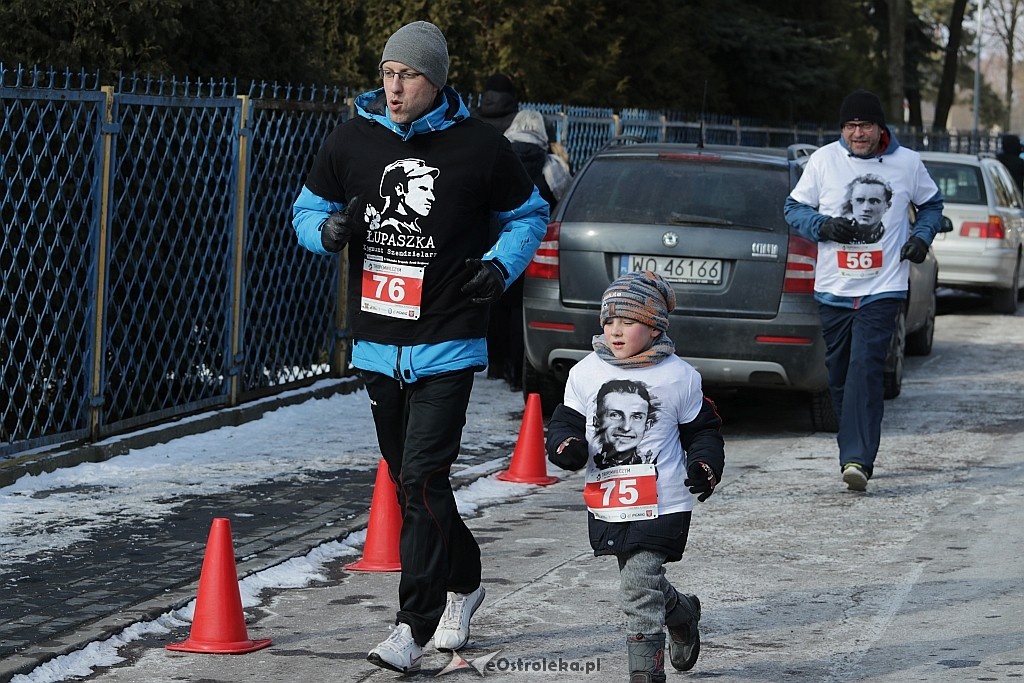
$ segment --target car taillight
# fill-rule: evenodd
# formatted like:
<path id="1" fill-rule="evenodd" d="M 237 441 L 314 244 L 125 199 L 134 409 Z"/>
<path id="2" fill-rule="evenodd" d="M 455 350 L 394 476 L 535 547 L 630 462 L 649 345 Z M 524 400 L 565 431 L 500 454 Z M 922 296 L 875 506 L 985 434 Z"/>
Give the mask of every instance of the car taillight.
<path id="1" fill-rule="evenodd" d="M 813 293 L 817 248 L 816 243 L 791 233 L 789 237 L 789 242 L 786 269 L 783 289 L 783 293 Z"/>
<path id="2" fill-rule="evenodd" d="M 996 215 L 990 215 L 987 222 L 965 222 L 961 225 L 960 236 L 964 237 L 973 238 L 1005 239 L 1005 229 L 1001 217 Z"/>
<path id="3" fill-rule="evenodd" d="M 552 222 L 548 224 L 547 231 L 532 259 L 525 271 L 525 276 L 547 279 L 559 279 L 559 247 L 558 243 L 560 231 L 560 222 Z"/>

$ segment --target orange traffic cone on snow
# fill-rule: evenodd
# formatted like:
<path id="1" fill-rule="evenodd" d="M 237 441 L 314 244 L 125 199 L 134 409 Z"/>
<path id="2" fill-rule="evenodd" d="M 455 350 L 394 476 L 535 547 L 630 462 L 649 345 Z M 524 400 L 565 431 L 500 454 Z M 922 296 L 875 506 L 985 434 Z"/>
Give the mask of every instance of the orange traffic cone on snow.
<path id="1" fill-rule="evenodd" d="M 217 654 L 243 654 L 269 646 L 271 639 L 248 639 L 241 601 L 229 520 L 225 518 L 215 518 L 210 531 L 201 573 L 190 635 L 186 641 L 166 645 L 167 649 L 176 651 Z"/>
<path id="2" fill-rule="evenodd" d="M 402 519 L 395 486 L 389 475 L 386 462 L 383 458 L 379 461 L 372 499 L 363 558 L 344 567 L 349 570 L 387 572 L 401 570 L 399 547 Z"/>
<path id="3" fill-rule="evenodd" d="M 511 459 L 510 468 L 497 475 L 497 479 L 510 482 L 549 485 L 559 480 L 555 477 L 548 476 L 547 472 L 543 422 L 540 395 L 535 392 L 528 395 L 518 440 Z"/>

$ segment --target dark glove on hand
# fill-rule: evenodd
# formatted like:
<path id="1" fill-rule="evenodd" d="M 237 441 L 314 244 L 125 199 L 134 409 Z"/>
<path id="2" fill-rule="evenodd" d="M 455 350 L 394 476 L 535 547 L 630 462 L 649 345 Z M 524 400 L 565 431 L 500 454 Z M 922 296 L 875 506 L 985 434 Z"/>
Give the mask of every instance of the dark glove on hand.
<path id="1" fill-rule="evenodd" d="M 711 496 L 717 484 L 717 479 L 711 466 L 702 461 L 698 461 L 691 464 L 688 468 L 688 476 L 684 483 L 692 494 L 698 494 L 698 501 L 702 502 Z"/>
<path id="2" fill-rule="evenodd" d="M 549 456 L 549 460 L 558 467 L 564 470 L 575 471 L 580 469 L 586 465 L 589 455 L 587 444 L 583 439 L 576 437 L 570 437 L 561 443 L 556 450 Z"/>
<path id="3" fill-rule="evenodd" d="M 494 303 L 499 300 L 505 290 L 505 280 L 500 269 L 494 262 L 489 260 L 483 261 L 479 259 L 467 259 L 464 264 L 471 275 L 469 280 L 461 289 L 462 293 L 469 295 L 473 303 L 482 304 Z"/>
<path id="4" fill-rule="evenodd" d="M 337 252 L 344 248 L 351 236 L 352 228 L 352 220 L 350 216 L 359 197 L 354 197 L 347 205 L 343 211 L 331 213 L 321 226 L 321 243 L 328 252 Z"/>
<path id="5" fill-rule="evenodd" d="M 916 264 L 920 264 L 925 260 L 928 250 L 928 246 L 921 238 L 914 236 L 910 236 L 906 243 L 902 246 L 900 254 L 900 260 L 909 260 Z"/>
<path id="6" fill-rule="evenodd" d="M 841 217 L 829 217 L 821 226 L 819 230 L 819 235 L 821 240 L 826 240 L 844 244 L 850 244 L 857 236 L 854 220 Z"/>

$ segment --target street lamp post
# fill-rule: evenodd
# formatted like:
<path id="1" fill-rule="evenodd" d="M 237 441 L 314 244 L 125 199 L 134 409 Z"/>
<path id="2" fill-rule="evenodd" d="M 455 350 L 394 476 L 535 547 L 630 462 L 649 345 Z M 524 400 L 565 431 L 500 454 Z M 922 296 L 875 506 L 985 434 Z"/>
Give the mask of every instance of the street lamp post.
<path id="1" fill-rule="evenodd" d="M 980 152 L 980 128 L 979 124 L 980 108 L 981 66 L 982 34 L 982 20 L 984 0 L 979 0 L 977 9 L 976 20 L 977 33 L 976 40 L 976 65 L 974 77 L 973 127 L 973 139 L 976 146 L 974 152 Z"/>

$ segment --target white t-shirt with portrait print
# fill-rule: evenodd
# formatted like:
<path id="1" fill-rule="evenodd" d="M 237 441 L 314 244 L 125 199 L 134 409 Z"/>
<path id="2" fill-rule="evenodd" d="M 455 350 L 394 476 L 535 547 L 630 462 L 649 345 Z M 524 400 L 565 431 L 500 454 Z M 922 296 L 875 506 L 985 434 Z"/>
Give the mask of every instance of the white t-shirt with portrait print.
<path id="1" fill-rule="evenodd" d="M 702 407 L 703 397 L 700 374 L 687 362 L 674 355 L 651 367 L 632 369 L 618 368 L 600 359 L 596 353 L 591 353 L 574 366 L 569 373 L 563 400 L 565 406 L 585 416 L 589 456 L 587 466 L 588 479 L 598 470 L 594 457 L 601 452 L 603 438 L 599 431 L 597 398 L 603 386 L 614 379 L 642 385 L 640 394 L 649 398 L 648 406 L 652 407 L 650 424 L 643 433 L 636 450 L 648 457 L 657 469 L 658 513 L 666 514 L 693 510 L 694 497 L 683 483 L 686 478 L 685 454 L 680 440 L 679 425 L 691 422 L 697 417 Z"/>
<path id="2" fill-rule="evenodd" d="M 792 198 L 828 216 L 843 216 L 849 187 L 858 177 L 873 176 L 882 179 L 892 191 L 891 203 L 881 219 L 885 229 L 878 243 L 865 245 L 844 245 L 829 241 L 819 242 L 814 289 L 843 297 L 859 297 L 886 292 L 907 291 L 910 262 L 900 260 L 900 250 L 910 235 L 909 209 L 911 205 L 921 205 L 934 197 L 938 189 L 917 152 L 900 146 L 893 151 L 876 157 L 864 158 L 854 156 L 837 140 L 820 148 L 811 155 L 801 176 L 791 194 Z"/>

